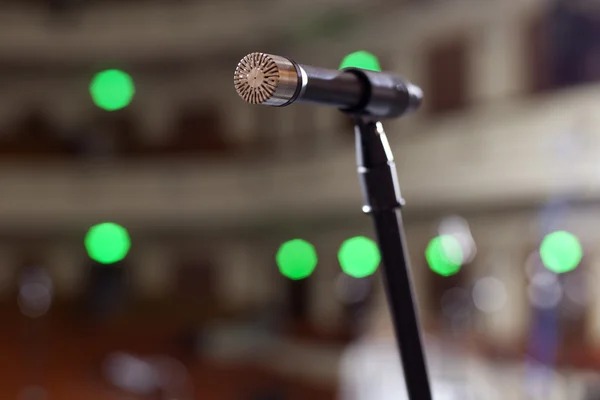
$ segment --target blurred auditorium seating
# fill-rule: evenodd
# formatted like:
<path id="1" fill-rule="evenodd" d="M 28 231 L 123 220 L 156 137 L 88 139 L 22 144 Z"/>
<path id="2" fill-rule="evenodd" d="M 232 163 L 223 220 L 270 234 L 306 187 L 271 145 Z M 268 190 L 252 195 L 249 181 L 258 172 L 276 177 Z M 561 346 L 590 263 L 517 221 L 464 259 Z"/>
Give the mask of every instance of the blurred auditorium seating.
<path id="1" fill-rule="evenodd" d="M 183 361 L 191 377 L 197 399 L 209 398 L 214 400 L 249 399 L 248 395 L 254 393 L 282 392 L 286 394 L 286 399 L 304 399 L 327 400 L 335 398 L 335 384 L 320 385 L 282 375 L 267 367 L 252 363 L 231 365 L 219 364 L 194 357 L 183 358 L 177 340 L 181 329 L 176 325 L 155 317 L 142 321 L 130 321 L 124 324 L 116 322 L 99 324 L 85 328 L 68 321 L 65 311 L 56 310 L 43 319 L 29 320 L 20 315 L 14 305 L 2 303 L 0 311 L 4 322 L 19 329 L 0 330 L 0 347 L 4 357 L 12 362 L 0 365 L 3 382 L 0 391 L 1 398 L 17 398 L 23 388 L 34 383 L 44 387 L 49 397 L 69 400 L 84 397 L 88 399 L 112 399 L 120 392 L 107 381 L 101 369 L 110 354 L 126 352 L 139 357 L 152 357 L 160 355 L 175 357 Z M 148 397 L 127 394 L 130 399 L 147 399 Z M 31 375 L 32 362 L 39 373 L 35 376 Z M 32 348 L 29 339 L 36 340 L 36 345 Z"/>
<path id="2" fill-rule="evenodd" d="M 312 347 L 320 344 L 328 348 L 341 348 L 339 339 L 325 336 L 305 321 L 286 324 L 297 329 L 284 329 L 276 332 L 275 351 L 280 356 L 271 362 L 261 363 L 261 359 L 233 362 L 215 361 L 203 354 L 198 343 L 205 329 L 215 323 L 243 321 L 256 314 L 256 310 L 251 306 L 246 310 L 225 309 L 211 294 L 211 266 L 204 259 L 188 254 L 173 261 L 174 269 L 179 271 L 173 293 L 165 298 L 145 299 L 136 294 L 129 273 L 130 265 L 123 263 L 112 266 L 86 265 L 88 273 L 79 295 L 66 297 L 58 291 L 48 313 L 38 318 L 29 318 L 19 312 L 12 289 L 6 301 L 0 303 L 0 318 L 12 328 L 0 330 L 0 351 L 12 362 L 0 367 L 0 372 L 7 383 L 0 387 L 1 398 L 18 398 L 19 393 L 28 386 L 42 386 L 49 397 L 68 400 L 80 398 L 109 400 L 123 396 L 133 399 L 157 398 L 126 393 L 106 380 L 102 370 L 108 356 L 115 353 L 125 352 L 142 358 L 161 356 L 174 358 L 183 363 L 191 376 L 197 399 L 251 399 L 250 395 L 286 394 L 286 399 L 302 399 L 309 398 L 327 400 L 335 398 L 335 379 L 321 379 L 316 383 L 310 379 L 294 377 L 293 373 L 279 371 L 277 366 L 281 359 L 295 360 L 294 355 L 285 357 L 285 349 L 296 346 Z M 33 244 L 18 257 L 20 266 L 44 264 Z M 82 304 L 87 318 L 81 318 Z"/>

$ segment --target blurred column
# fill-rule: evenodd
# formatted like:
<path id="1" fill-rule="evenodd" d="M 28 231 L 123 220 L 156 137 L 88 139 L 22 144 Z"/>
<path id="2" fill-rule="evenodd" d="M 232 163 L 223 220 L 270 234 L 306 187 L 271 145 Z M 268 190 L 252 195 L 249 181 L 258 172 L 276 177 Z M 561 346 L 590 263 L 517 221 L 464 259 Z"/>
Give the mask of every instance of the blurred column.
<path id="1" fill-rule="evenodd" d="M 244 102 L 233 90 L 230 96 L 223 100 L 222 106 L 227 110 L 223 114 L 225 127 L 227 134 L 235 143 L 237 147 L 246 148 L 251 144 L 255 132 L 253 129 L 254 114 L 258 106 L 255 106 Z"/>
<path id="2" fill-rule="evenodd" d="M 309 290 L 309 317 L 311 322 L 320 329 L 331 332 L 341 328 L 344 310 L 343 305 L 338 293 L 336 293 L 336 282 L 342 272 L 341 268 L 337 259 L 337 253 L 341 240 L 318 241 L 327 245 L 321 247 L 327 251 L 319 252 L 319 262 L 311 277 L 310 281 L 312 286 Z"/>
<path id="3" fill-rule="evenodd" d="M 352 127 L 349 132 L 342 132 L 344 124 L 340 120 L 345 117 L 337 110 L 326 107 L 314 107 L 313 118 L 315 123 L 313 123 L 316 136 L 314 143 L 315 151 L 319 154 L 327 156 L 339 150 L 340 146 L 352 144 L 352 140 L 346 140 L 346 137 L 353 137 Z"/>
<path id="4" fill-rule="evenodd" d="M 236 309 L 243 306 L 250 301 L 252 296 L 251 291 L 252 261 L 250 248 L 241 244 L 228 242 L 221 247 L 218 256 L 215 281 L 217 286 L 215 291 L 220 303 L 227 309 L 231 308 Z"/>
<path id="5" fill-rule="evenodd" d="M 247 245 L 252 247 L 254 254 L 253 260 L 258 271 L 254 276 L 255 282 L 256 297 L 264 304 L 272 305 L 276 303 L 280 304 L 287 299 L 285 286 L 281 284 L 282 277 L 276 264 L 275 255 L 278 248 L 277 245 L 270 241 L 259 243 L 257 242 L 247 243 Z"/>
<path id="6" fill-rule="evenodd" d="M 6 79 L 0 79 L 0 84 L 3 88 L 0 98 L 0 134 L 4 129 L 8 128 L 24 105 L 16 94 L 19 89 L 15 81 L 11 83 L 6 77 L 2 77 Z"/>
<path id="7" fill-rule="evenodd" d="M 522 338 L 527 329 L 529 303 L 526 297 L 526 282 L 524 270 L 525 260 L 522 253 L 509 246 L 502 246 L 491 254 L 489 258 L 482 265 L 488 265 L 487 270 L 489 274 L 503 283 L 508 291 L 505 306 L 492 313 L 481 315 L 482 326 L 486 336 L 497 345 L 512 345 Z"/>
<path id="8" fill-rule="evenodd" d="M 260 255 L 260 249 L 249 243 L 235 242 L 228 242 L 221 247 L 218 257 L 219 263 L 216 280 L 218 286 L 216 292 L 220 303 L 227 308 L 237 309 L 264 305 L 271 298 L 271 294 L 278 283 L 273 279 L 275 277 L 271 268 L 274 262 Z"/>
<path id="9" fill-rule="evenodd" d="M 287 160 L 295 158 L 297 153 L 297 143 L 296 139 L 300 128 L 296 126 L 297 120 L 297 108 L 293 106 L 281 108 L 268 108 L 262 115 L 259 124 L 264 130 L 266 125 L 271 125 L 263 131 L 265 135 L 264 139 L 273 143 L 274 150 L 276 154 L 277 159 L 283 160 Z"/>
<path id="10" fill-rule="evenodd" d="M 588 321 L 587 328 L 587 335 L 591 343 L 594 345 L 600 344 L 600 298 L 598 289 L 600 286 L 600 256 L 597 254 L 593 254 L 589 262 L 589 271 L 591 279 L 588 283 L 588 287 L 590 291 L 590 294 L 588 299 L 589 303 L 587 310 L 588 315 L 587 316 Z"/>
<path id="11" fill-rule="evenodd" d="M 178 94 L 176 88 L 158 77 L 140 77 L 136 75 L 134 77 L 136 84 L 136 93 L 131 106 L 136 115 L 136 121 L 140 126 L 140 131 L 145 142 L 152 145 L 159 145 L 167 142 L 173 133 L 176 111 L 175 107 L 178 103 Z"/>
<path id="12" fill-rule="evenodd" d="M 70 76 L 66 79 L 56 79 L 48 81 L 44 93 L 39 97 L 43 97 L 45 111 L 47 112 L 53 123 L 56 123 L 61 132 L 68 136 L 75 128 L 83 126 L 90 121 L 90 111 L 94 109 L 93 103 L 88 91 L 86 90 L 89 84 L 88 77 L 74 76 Z"/>
<path id="13" fill-rule="evenodd" d="M 252 128 L 252 141 L 253 145 L 251 149 L 252 156 L 268 156 L 264 159 L 267 163 L 275 158 L 278 159 L 285 158 L 291 149 L 289 146 L 285 146 L 286 139 L 290 137 L 293 121 L 290 116 L 294 113 L 290 108 L 276 108 L 256 105 L 246 104 L 252 114 L 251 118 Z"/>
<path id="14" fill-rule="evenodd" d="M 481 27 L 474 41 L 471 53 L 472 81 L 469 86 L 472 92 L 470 97 L 474 100 L 491 100 L 503 98 L 522 92 L 524 88 L 523 81 L 524 75 L 522 63 L 522 55 L 523 27 L 520 19 L 507 15 L 499 15 L 492 18 L 488 23 Z"/>
<path id="15" fill-rule="evenodd" d="M 130 255 L 127 260 L 127 264 L 131 269 L 131 278 L 137 294 L 144 298 L 159 298 L 168 294 L 174 288 L 176 270 L 173 257 L 166 245 L 152 241 L 145 243 L 139 243 L 134 246 Z"/>
<path id="16" fill-rule="evenodd" d="M 48 266 L 57 296 L 69 298 L 74 296 L 80 293 L 85 282 L 87 263 L 88 259 L 83 249 L 83 240 L 80 246 L 64 243 L 58 244 L 49 251 Z"/>
<path id="17" fill-rule="evenodd" d="M 292 105 L 293 109 L 292 131 L 286 142 L 286 153 L 295 159 L 305 161 L 309 158 L 314 156 L 317 152 L 317 147 L 319 143 L 318 137 L 322 132 L 318 132 L 317 120 L 316 116 L 319 110 L 327 108 L 312 105 L 302 104 Z M 328 109 L 330 113 L 340 113 L 334 109 Z"/>
<path id="18" fill-rule="evenodd" d="M 12 246 L 3 243 L 0 247 L 0 299 L 4 299 L 9 296 L 14 287 L 16 268 L 16 258 Z"/>

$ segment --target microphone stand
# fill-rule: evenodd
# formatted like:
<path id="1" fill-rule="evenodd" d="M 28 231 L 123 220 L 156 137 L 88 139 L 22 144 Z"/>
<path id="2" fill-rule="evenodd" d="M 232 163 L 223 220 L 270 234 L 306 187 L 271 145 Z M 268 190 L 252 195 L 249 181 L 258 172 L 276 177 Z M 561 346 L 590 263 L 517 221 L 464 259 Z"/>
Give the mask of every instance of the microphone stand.
<path id="1" fill-rule="evenodd" d="M 432 400 L 430 386 L 413 291 L 401 212 L 404 201 L 401 196 L 393 155 L 381 122 L 374 121 L 363 115 L 354 115 L 358 172 L 364 201 L 363 211 L 372 216 L 382 258 L 383 280 L 400 354 L 409 400 Z"/>

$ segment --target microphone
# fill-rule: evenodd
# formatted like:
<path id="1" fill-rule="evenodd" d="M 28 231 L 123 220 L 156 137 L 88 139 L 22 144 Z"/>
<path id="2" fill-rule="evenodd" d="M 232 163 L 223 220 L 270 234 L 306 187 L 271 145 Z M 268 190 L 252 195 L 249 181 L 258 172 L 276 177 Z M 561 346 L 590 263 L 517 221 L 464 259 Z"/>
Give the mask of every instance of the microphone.
<path id="1" fill-rule="evenodd" d="M 240 97 L 248 103 L 280 107 L 286 106 L 295 102 L 320 104 L 335 107 L 350 114 L 371 116 L 378 118 L 396 118 L 419 108 L 423 95 L 420 88 L 391 74 L 364 70 L 356 68 L 349 68 L 341 70 L 333 70 L 299 64 L 289 58 L 256 52 L 247 55 L 239 62 L 234 74 L 234 86 Z"/>

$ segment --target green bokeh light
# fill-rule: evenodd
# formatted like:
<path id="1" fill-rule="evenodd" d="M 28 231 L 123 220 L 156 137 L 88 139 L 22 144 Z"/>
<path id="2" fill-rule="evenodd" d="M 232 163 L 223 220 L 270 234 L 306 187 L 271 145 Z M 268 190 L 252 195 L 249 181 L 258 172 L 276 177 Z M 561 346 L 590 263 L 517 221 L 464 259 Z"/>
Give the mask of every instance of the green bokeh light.
<path id="1" fill-rule="evenodd" d="M 374 55 L 366 51 L 359 51 L 352 53 L 345 56 L 340 65 L 339 69 L 350 68 L 357 68 L 361 69 L 374 71 L 381 72 L 381 67 L 378 58 Z"/>
<path id="2" fill-rule="evenodd" d="M 108 111 L 113 111 L 121 109 L 129 105 L 131 102 L 135 93 L 135 88 L 134 83 L 130 75 L 123 71 L 111 69 L 100 72 L 94 76 L 90 85 L 90 92 L 93 101 L 98 107 Z"/>
<path id="3" fill-rule="evenodd" d="M 447 277 L 458 273 L 462 265 L 464 258 L 462 248 L 458 240 L 453 235 L 442 235 L 434 238 L 429 242 L 425 252 L 426 259 L 431 270 L 440 275 Z"/>
<path id="4" fill-rule="evenodd" d="M 377 269 L 381 260 L 380 252 L 376 243 L 372 240 L 362 236 L 358 236 L 345 241 L 340 248 L 338 254 L 338 259 L 342 269 L 346 274 L 355 278 L 363 278 L 372 275 Z"/>
<path id="5" fill-rule="evenodd" d="M 93 226 L 89 230 L 85 238 L 85 246 L 90 258 L 99 263 L 106 264 L 110 264 L 118 262 L 125 258 L 129 251 L 131 246 L 130 236 L 125 228 L 117 224 L 110 222 L 105 222 Z"/>
<path id="6" fill-rule="evenodd" d="M 276 262 L 282 275 L 293 280 L 299 280 L 309 277 L 313 272 L 318 262 L 318 258 L 317 253 L 313 245 L 306 241 L 301 239 L 293 239 L 282 244 L 279 249 L 276 255 Z"/>
<path id="7" fill-rule="evenodd" d="M 568 272 L 574 270 L 579 264 L 583 256 L 583 250 L 579 240 L 575 235 L 566 231 L 556 231 L 546 235 L 540 246 L 540 257 L 546 268 L 558 274 Z"/>

